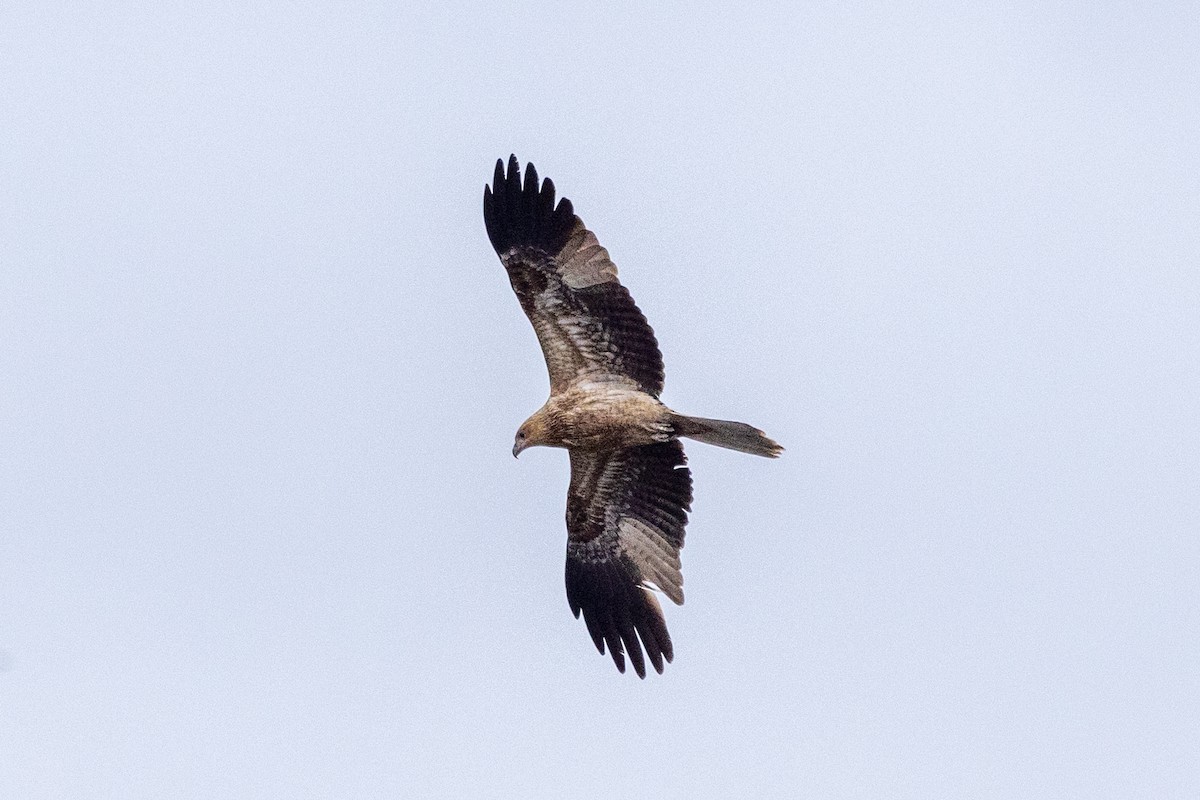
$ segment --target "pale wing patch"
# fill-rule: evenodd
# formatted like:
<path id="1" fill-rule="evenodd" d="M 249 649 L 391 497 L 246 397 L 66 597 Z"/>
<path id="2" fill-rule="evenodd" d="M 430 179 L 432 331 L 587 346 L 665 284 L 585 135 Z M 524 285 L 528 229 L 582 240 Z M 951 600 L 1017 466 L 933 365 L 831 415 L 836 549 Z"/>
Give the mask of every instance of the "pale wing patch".
<path id="1" fill-rule="evenodd" d="M 569 238 L 557 257 L 559 261 L 559 272 L 565 284 L 573 289 L 579 289 L 615 280 L 618 273 L 605 248 L 599 244 L 597 237 L 580 222 L 577 222 Z"/>
<path id="2" fill-rule="evenodd" d="M 678 605 L 684 602 L 682 587 L 683 580 L 678 549 L 671 545 L 660 531 L 639 519 L 626 517 L 618 522 L 618 547 L 638 568 L 644 583 L 651 583 Z"/>

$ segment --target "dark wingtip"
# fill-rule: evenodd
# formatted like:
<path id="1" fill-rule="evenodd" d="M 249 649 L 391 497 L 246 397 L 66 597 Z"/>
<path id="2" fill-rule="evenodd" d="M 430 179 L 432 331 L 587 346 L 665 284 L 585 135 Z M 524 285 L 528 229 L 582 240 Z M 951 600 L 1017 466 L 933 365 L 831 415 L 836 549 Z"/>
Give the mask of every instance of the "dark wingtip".
<path id="1" fill-rule="evenodd" d="M 570 202 L 564 198 L 554 206 L 555 189 L 553 182 L 546 178 L 539 187 L 538 171 L 532 162 L 527 164 L 524 181 L 516 154 L 510 154 L 506 168 L 503 159 L 497 159 L 490 191 L 485 185 L 484 217 L 488 236 L 497 254 L 503 254 L 513 247 L 528 246 L 552 255 L 558 253 L 565 244 L 574 226 L 574 213 Z"/>
<path id="2" fill-rule="evenodd" d="M 644 680 L 646 676 L 646 669 L 640 651 L 638 653 L 637 658 L 632 657 L 635 649 L 631 648 L 630 653 L 630 658 L 633 663 L 635 672 L 640 679 Z"/>
<path id="3" fill-rule="evenodd" d="M 502 185 L 504 178 L 504 165 L 502 159 L 497 159 L 493 176 L 493 190 L 498 193 L 502 189 Z"/>
<path id="4" fill-rule="evenodd" d="M 577 619 L 582 614 L 588 632 L 599 654 L 608 654 L 619 671 L 625 673 L 626 655 L 638 677 L 645 679 L 647 658 L 659 675 L 673 657 L 672 643 L 659 607 L 650 591 L 631 581 L 627 572 L 614 562 L 586 563 L 568 557 L 566 567 L 566 586 L 569 605 Z"/>

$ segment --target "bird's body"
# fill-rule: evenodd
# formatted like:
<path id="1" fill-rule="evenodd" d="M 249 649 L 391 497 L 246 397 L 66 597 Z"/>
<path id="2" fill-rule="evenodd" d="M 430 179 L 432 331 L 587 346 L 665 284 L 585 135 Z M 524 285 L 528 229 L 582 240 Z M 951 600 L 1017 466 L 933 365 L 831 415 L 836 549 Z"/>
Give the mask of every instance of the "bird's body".
<path id="1" fill-rule="evenodd" d="M 681 605 L 683 597 L 679 555 L 692 497 L 691 478 L 679 436 L 753 454 L 774 457 L 783 449 L 757 429 L 743 423 L 686 416 L 672 411 L 658 399 L 663 383 L 662 357 L 652 330 L 617 277 L 616 267 L 565 198 L 556 205 L 554 185 L 548 178 L 540 187 L 533 164 L 529 164 L 523 181 L 516 157 L 510 157 L 507 174 L 498 160 L 492 187 L 485 187 L 484 214 L 488 235 L 510 278 L 510 282 L 540 341 L 550 375 L 551 395 L 544 405 L 519 427 L 513 446 L 514 456 L 530 446 L 562 447 L 570 452 L 571 476 L 566 515 L 568 534 L 566 585 L 569 604 L 577 617 L 582 613 L 596 647 L 604 654 L 606 646 L 619 670 L 624 671 L 627 652 L 639 676 L 645 676 L 643 649 L 658 673 L 673 656 L 673 648 L 654 589 Z"/>
<path id="2" fill-rule="evenodd" d="M 542 408 L 524 424 L 537 432 L 538 443 L 547 446 L 596 450 L 610 450 L 651 444 L 668 441 L 673 435 L 671 420 L 672 412 L 655 397 L 619 382 L 605 381 L 584 381 L 550 397 Z"/>

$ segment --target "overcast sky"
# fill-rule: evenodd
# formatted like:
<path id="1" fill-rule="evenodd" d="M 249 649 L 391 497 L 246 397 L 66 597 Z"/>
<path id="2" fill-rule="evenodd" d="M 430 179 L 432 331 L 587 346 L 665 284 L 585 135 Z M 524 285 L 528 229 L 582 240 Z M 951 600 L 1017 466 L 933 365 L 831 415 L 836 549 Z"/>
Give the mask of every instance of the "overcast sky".
<path id="1" fill-rule="evenodd" d="M 728 797 L 1194 798 L 1200 794 L 1200 60 L 1200 20 L 1192 4 L 864 5 L 831 2 L 799 10 L 478 3 L 414 12 L 402 4 L 6 4 L 0 15 L 0 793 L 5 798 Z M 750 421 L 789 448 L 777 462 L 688 443 L 697 496 L 683 556 L 688 604 L 665 609 L 677 656 L 662 676 L 619 675 L 569 612 L 563 586 L 566 454 L 542 448 L 511 458 L 512 434 L 548 393 L 542 355 L 483 231 L 480 196 L 496 159 L 513 152 L 551 178 L 601 239 L 658 335 L 667 365 L 666 402 L 685 413 Z"/>

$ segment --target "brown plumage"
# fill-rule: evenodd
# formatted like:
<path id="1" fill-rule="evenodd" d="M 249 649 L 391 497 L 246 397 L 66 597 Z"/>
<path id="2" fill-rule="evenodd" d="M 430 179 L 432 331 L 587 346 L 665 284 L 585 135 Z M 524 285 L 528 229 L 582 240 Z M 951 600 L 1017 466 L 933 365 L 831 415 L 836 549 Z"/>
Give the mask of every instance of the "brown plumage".
<path id="1" fill-rule="evenodd" d="M 784 449 L 749 424 L 678 415 L 659 401 L 664 376 L 662 358 L 653 331 L 617 277 L 617 270 L 594 234 L 585 227 L 566 198 L 555 203 L 555 187 L 548 178 L 540 186 L 534 165 L 528 163 L 523 182 L 516 156 L 510 157 L 506 174 L 502 159 L 497 161 L 493 182 L 484 192 L 484 215 L 488 236 L 507 271 L 514 290 L 539 339 L 549 371 L 551 390 L 547 403 L 520 426 L 513 447 L 514 456 L 533 445 L 567 448 L 572 468 L 566 515 L 568 533 L 566 584 L 569 605 L 577 618 L 581 613 L 598 651 L 608 652 L 622 673 L 627 653 L 639 677 L 646 675 L 643 651 L 659 674 L 674 655 L 655 588 L 677 604 L 684 603 L 679 555 L 692 499 L 691 478 L 679 436 L 762 456 L 775 457 Z"/>

